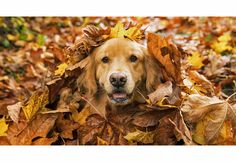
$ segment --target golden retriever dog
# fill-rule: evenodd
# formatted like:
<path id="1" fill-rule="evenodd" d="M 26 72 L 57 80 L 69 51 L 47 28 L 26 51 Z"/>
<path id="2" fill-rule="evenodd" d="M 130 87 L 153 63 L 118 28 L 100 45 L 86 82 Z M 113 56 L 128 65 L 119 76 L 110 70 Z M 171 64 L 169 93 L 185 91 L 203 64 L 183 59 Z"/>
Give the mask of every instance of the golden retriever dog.
<path id="1" fill-rule="evenodd" d="M 105 115 L 105 109 L 108 104 L 112 109 L 116 110 L 121 109 L 135 103 L 141 103 L 145 102 L 144 97 L 149 93 L 155 90 L 156 87 L 161 80 L 161 74 L 159 65 L 157 61 L 148 53 L 146 48 L 140 44 L 127 38 L 113 38 L 108 40 L 103 44 L 95 49 L 84 61 L 87 61 L 88 63 L 85 68 L 84 74 L 78 79 L 78 83 L 79 87 L 83 87 L 86 91 L 86 96 L 88 100 L 88 104 L 93 107 L 101 113 Z"/>

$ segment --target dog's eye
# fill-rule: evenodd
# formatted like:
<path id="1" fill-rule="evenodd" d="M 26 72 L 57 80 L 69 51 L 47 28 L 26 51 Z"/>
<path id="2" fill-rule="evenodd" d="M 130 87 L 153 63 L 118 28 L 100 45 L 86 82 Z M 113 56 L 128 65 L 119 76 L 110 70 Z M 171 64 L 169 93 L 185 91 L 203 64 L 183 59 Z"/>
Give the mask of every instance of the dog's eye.
<path id="1" fill-rule="evenodd" d="M 109 58 L 106 56 L 102 58 L 102 62 L 104 63 L 108 63 L 109 62 Z"/>
<path id="2" fill-rule="evenodd" d="M 137 59 L 138 58 L 134 55 L 131 55 L 129 59 L 130 59 L 131 62 L 135 62 Z"/>

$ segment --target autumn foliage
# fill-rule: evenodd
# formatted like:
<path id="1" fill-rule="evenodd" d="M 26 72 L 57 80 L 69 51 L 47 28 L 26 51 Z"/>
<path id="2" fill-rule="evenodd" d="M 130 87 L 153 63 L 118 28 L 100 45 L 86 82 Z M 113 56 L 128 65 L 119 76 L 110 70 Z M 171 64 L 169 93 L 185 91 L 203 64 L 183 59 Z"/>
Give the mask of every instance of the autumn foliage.
<path id="1" fill-rule="evenodd" d="M 121 17 L 117 18 L 109 17 L 99 18 L 47 18 L 0 18 L 0 144 L 5 145 L 123 145 L 133 144 L 176 145 L 199 145 L 218 144 L 232 145 L 236 144 L 236 104 L 235 100 L 236 76 L 235 18 L 205 18 L 177 18 L 160 18 L 148 17 L 138 18 L 134 17 L 128 18 Z M 147 103 L 136 105 L 113 114 L 108 111 L 106 116 L 99 114 L 90 114 L 89 108 L 84 106 L 90 102 L 78 88 L 76 82 L 86 65 L 85 58 L 97 47 L 103 44 L 107 39 L 123 37 L 144 44 L 160 65 L 165 82 L 158 85 L 155 91 L 144 97 Z M 94 105 L 89 106 L 96 110 Z"/>

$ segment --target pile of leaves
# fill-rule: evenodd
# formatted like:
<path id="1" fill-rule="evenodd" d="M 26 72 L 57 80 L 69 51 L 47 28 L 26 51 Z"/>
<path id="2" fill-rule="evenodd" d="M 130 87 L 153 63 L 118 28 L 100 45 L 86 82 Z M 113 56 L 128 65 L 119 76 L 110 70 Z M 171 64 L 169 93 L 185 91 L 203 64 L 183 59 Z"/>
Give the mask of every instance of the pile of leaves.
<path id="1" fill-rule="evenodd" d="M 183 144 L 188 145 L 225 144 L 232 145 L 236 143 L 236 104 L 235 99 L 236 59 L 235 34 L 236 28 L 234 18 L 113 18 L 97 18 L 1 18 L 0 35 L 1 44 L 0 67 L 0 144 L 9 145 L 81 145 L 85 144 L 106 145 L 147 144 Z M 158 85 L 155 91 L 147 96 L 142 96 L 147 100 L 145 104 L 134 105 L 121 110 L 114 114 L 110 112 L 107 106 L 107 116 L 99 114 L 90 114 L 89 108 L 97 109 L 94 105 L 89 104 L 88 100 L 77 86 L 76 81 L 81 75 L 87 63 L 85 58 L 97 47 L 110 38 L 123 37 L 146 45 L 149 51 L 160 64 L 164 82 Z M 142 23 L 143 25 L 132 25 L 135 23 L 128 23 L 124 24 L 120 21 Z"/>

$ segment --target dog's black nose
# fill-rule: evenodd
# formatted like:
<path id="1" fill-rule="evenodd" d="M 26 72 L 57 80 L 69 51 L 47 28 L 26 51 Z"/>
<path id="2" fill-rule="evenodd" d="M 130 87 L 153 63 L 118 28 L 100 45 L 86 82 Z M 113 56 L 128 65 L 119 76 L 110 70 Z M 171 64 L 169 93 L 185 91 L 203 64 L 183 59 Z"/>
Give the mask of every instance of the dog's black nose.
<path id="1" fill-rule="evenodd" d="M 127 80 L 127 76 L 123 73 L 112 73 L 109 80 L 110 80 L 110 82 L 113 86 L 118 88 L 124 86 Z"/>

